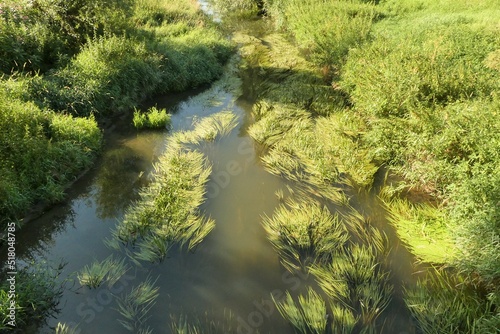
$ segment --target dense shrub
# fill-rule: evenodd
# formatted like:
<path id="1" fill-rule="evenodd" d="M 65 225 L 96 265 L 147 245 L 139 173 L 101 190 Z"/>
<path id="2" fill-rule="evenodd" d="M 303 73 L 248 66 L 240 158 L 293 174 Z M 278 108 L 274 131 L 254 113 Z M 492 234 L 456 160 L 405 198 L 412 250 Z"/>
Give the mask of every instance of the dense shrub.
<path id="1" fill-rule="evenodd" d="M 51 111 L 42 111 L 32 103 L 9 98 L 4 87 L 0 87 L 0 165 L 2 176 L 0 184 L 0 214 L 3 225 L 6 219 L 12 219 L 25 212 L 37 200 L 53 201 L 61 199 L 63 190 L 67 182 L 71 181 L 81 170 L 89 166 L 95 153 L 100 148 L 101 134 L 93 118 L 78 119 L 65 115 L 58 115 Z"/>
<path id="2" fill-rule="evenodd" d="M 310 57 L 316 64 L 336 68 L 341 67 L 350 49 L 361 45 L 368 37 L 373 22 L 379 14 L 372 2 L 356 0 L 352 1 L 340 0 L 331 1 L 311 0 L 307 1 L 289 0 L 274 0 L 266 2 L 266 6 L 278 25 L 291 32 L 298 44 Z"/>
<path id="3" fill-rule="evenodd" d="M 9 0 L 1 3 L 0 10 L 0 70 L 8 74 L 12 71 L 25 70 L 45 71 L 58 65 L 61 61 L 65 61 L 72 55 L 78 52 L 81 46 L 88 40 L 107 34 L 121 33 L 129 29 L 128 19 L 132 13 L 132 0 L 100 0 L 96 1 L 82 0 L 27 0 L 15 1 Z"/>

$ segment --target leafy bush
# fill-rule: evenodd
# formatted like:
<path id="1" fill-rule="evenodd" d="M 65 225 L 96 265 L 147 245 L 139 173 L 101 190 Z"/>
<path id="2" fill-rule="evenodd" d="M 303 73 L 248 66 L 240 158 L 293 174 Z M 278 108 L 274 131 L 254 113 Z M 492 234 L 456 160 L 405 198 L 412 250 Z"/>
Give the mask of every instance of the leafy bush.
<path id="1" fill-rule="evenodd" d="M 472 98 L 488 97 L 498 86 L 499 73 L 486 67 L 483 62 L 487 55 L 494 50 L 500 41 L 498 34 L 492 31 L 481 30 L 469 25 L 448 23 L 433 27 L 426 26 L 416 27 L 389 38 L 381 34 L 371 45 L 352 52 L 342 73 L 341 86 L 349 92 L 352 100 L 358 109 L 370 117 L 408 117 L 415 107 L 422 104 L 427 107 L 447 104 Z"/>
<path id="2" fill-rule="evenodd" d="M 32 103 L 9 99 L 4 87 L 0 87 L 0 144 L 2 148 L 0 152 L 0 169 L 3 176 L 0 185 L 0 214 L 5 219 L 11 219 L 21 213 L 26 213 L 27 208 L 37 200 L 53 201 L 61 199 L 64 186 L 82 170 L 90 165 L 93 156 L 100 146 L 101 140 L 101 135 L 94 118 L 76 119 L 70 116 L 58 115 L 51 111 L 42 111 Z"/>
<path id="3" fill-rule="evenodd" d="M 151 107 L 153 108 L 148 109 L 147 113 L 142 113 L 138 110 L 135 110 L 133 120 L 134 125 L 137 129 L 148 128 L 164 128 L 170 124 L 170 118 L 171 118 L 170 114 L 167 114 L 166 109 L 158 109 L 155 107 Z"/>
<path id="4" fill-rule="evenodd" d="M 132 6 L 133 0 L 114 0 L 110 1 L 104 0 L 93 1 L 85 0 L 36 0 L 32 1 L 28 0 L 14 1 L 9 0 L 3 2 L 0 8 L 0 56 L 0 70 L 7 74 L 14 70 L 40 70 L 45 71 L 58 65 L 58 61 L 65 60 L 70 56 L 78 52 L 81 46 L 89 40 L 105 34 L 117 34 L 129 29 L 128 17 L 132 14 Z"/>
<path id="5" fill-rule="evenodd" d="M 296 39 L 299 46 L 306 51 L 314 62 L 321 66 L 330 66 L 338 69 L 344 62 L 349 50 L 359 46 L 367 39 L 373 22 L 378 16 L 377 10 L 373 4 L 365 1 L 348 1 L 342 0 L 328 1 L 314 0 L 306 1 L 292 0 L 270 1 L 266 5 L 274 19 L 288 30 Z"/>

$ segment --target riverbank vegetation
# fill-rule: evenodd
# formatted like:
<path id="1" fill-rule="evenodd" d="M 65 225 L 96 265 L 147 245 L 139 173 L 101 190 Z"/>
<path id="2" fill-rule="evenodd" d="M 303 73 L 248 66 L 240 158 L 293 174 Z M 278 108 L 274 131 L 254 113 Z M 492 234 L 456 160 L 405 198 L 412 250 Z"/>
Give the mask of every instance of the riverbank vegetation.
<path id="1" fill-rule="evenodd" d="M 5 0 L 0 5 L 0 111 L 0 142 L 1 148 L 0 214 L 3 222 L 22 217 L 32 205 L 40 201 L 53 202 L 62 199 L 65 186 L 90 165 L 99 149 L 102 136 L 98 124 L 113 113 L 128 112 L 146 97 L 187 89 L 209 83 L 221 75 L 223 66 L 233 51 L 233 47 L 214 24 L 207 20 L 194 3 L 189 1 L 174 2 L 153 0 L 101 1 L 81 1 L 75 2 L 44 0 L 29 0 L 15 1 Z"/>
<path id="2" fill-rule="evenodd" d="M 370 1 L 264 0 L 266 29 L 259 31 L 243 30 L 236 34 L 244 61 L 242 68 L 248 77 L 259 76 L 262 83 L 252 88 L 256 101 L 253 114 L 255 121 L 247 131 L 255 140 L 268 147 L 261 159 L 270 172 L 303 183 L 334 186 L 348 184 L 378 192 L 399 235 L 421 262 L 443 264 L 454 268 L 454 274 L 442 275 L 418 284 L 419 292 L 429 296 L 433 294 L 432 286 L 439 285 L 460 290 L 461 283 L 451 278 L 460 270 L 474 302 L 480 305 L 480 312 L 463 312 L 458 308 L 449 312 L 439 302 L 426 316 L 421 306 L 412 309 L 418 327 L 425 332 L 432 332 L 424 317 L 447 313 L 440 328 L 457 332 L 493 332 L 500 322 L 498 299 L 500 239 L 499 225 L 500 175 L 499 68 L 500 33 L 497 23 L 500 16 L 500 8 L 494 1 Z M 409 287 L 406 296 L 409 306 L 416 300 L 414 291 Z M 451 298 L 451 294 L 443 293 L 440 298 Z M 481 319 L 481 328 L 472 319 Z M 463 324 L 455 328 L 453 322 Z"/>

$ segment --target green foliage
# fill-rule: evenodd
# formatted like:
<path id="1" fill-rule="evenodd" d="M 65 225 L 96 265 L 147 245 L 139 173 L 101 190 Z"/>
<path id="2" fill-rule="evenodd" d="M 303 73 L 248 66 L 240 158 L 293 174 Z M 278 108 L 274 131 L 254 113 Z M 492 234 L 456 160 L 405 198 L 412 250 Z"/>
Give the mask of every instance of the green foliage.
<path id="1" fill-rule="evenodd" d="M 58 61 L 63 60 L 78 52 L 81 46 L 88 40 L 106 34 L 114 34 L 123 32 L 129 28 L 128 19 L 131 15 L 131 8 L 132 0 L 120 1 L 116 0 L 104 1 L 73 0 L 69 1 L 57 0 L 13 1 L 9 0 L 2 2 L 0 18 L 0 70 L 6 73 L 22 70 L 46 71 L 58 65 Z"/>
<path id="2" fill-rule="evenodd" d="M 19 268 L 15 277 L 15 290 L 16 311 L 15 315 L 16 327 L 8 326 L 6 322 L 10 321 L 8 307 L 10 306 L 9 291 L 10 290 L 9 281 L 5 280 L 5 276 L 2 276 L 2 284 L 0 287 L 0 330 L 10 330 L 15 333 L 24 333 L 24 329 L 34 324 L 43 323 L 48 315 L 52 315 L 56 313 L 59 300 L 62 294 L 63 286 L 58 281 L 58 277 L 62 268 L 51 268 L 45 264 L 37 263 L 39 264 L 31 263 L 29 268 L 27 267 Z"/>
<path id="3" fill-rule="evenodd" d="M 281 205 L 274 213 L 272 217 L 264 217 L 263 224 L 265 229 L 272 244 L 278 251 L 282 260 L 283 265 L 291 271 L 307 266 L 311 262 L 328 259 L 331 254 L 335 253 L 338 249 L 342 248 L 349 238 L 346 230 L 338 216 L 332 216 L 326 207 L 322 207 L 318 202 L 305 201 L 289 201 L 286 205 Z"/>
<path id="4" fill-rule="evenodd" d="M 455 261 L 459 251 L 454 243 L 452 232 L 456 227 L 452 227 L 445 217 L 445 212 L 443 208 L 436 208 L 427 203 L 413 204 L 408 201 L 403 199 L 394 198 L 392 199 L 385 199 L 386 208 L 388 209 L 390 222 L 395 225 L 398 235 L 408 246 L 414 255 L 424 261 L 434 263 L 449 263 Z"/>
<path id="5" fill-rule="evenodd" d="M 156 299 L 159 295 L 159 288 L 155 286 L 156 281 L 153 282 L 149 277 L 147 280 L 132 288 L 130 292 L 125 295 L 118 298 L 118 312 L 124 317 L 118 321 L 128 330 L 135 333 L 150 333 L 149 329 L 145 328 L 144 324 L 147 320 L 149 318 L 148 313 L 155 304 L 156 303 Z"/>
<path id="6" fill-rule="evenodd" d="M 3 219 L 12 219 L 26 212 L 35 201 L 51 202 L 62 199 L 64 186 L 89 165 L 100 145 L 101 135 L 93 115 L 98 119 L 109 113 L 128 111 L 144 99 L 156 94 L 182 90 L 211 82 L 222 74 L 222 67 L 233 51 L 232 45 L 213 24 L 205 24 L 205 18 L 190 1 L 170 2 L 152 0 L 134 1 L 40 0 L 15 2 L 8 0 L 0 4 L 0 71 L 10 74 L 11 70 L 27 72 L 2 77 L 0 84 L 0 141 L 1 147 L 0 214 Z M 168 122 L 168 114 L 152 112 L 148 120 L 155 126 Z"/>
<path id="7" fill-rule="evenodd" d="M 376 6 L 369 2 L 354 0 L 350 1 L 340 0 L 331 1 L 313 0 L 306 1 L 290 0 L 284 1 L 269 1 L 267 5 L 270 13 L 279 25 L 285 27 L 297 40 L 298 45 L 308 53 L 314 63 L 321 66 L 340 68 L 344 62 L 349 50 L 360 46 L 368 37 L 373 22 L 377 16 Z"/>
<path id="8" fill-rule="evenodd" d="M 292 324 L 296 333 L 309 334 L 321 334 L 325 333 L 327 324 L 326 309 L 325 301 L 313 289 L 309 287 L 307 296 L 299 295 L 297 305 L 288 291 L 285 299 L 282 303 L 272 299 L 281 315 Z"/>
<path id="9" fill-rule="evenodd" d="M 166 109 L 158 109 L 155 107 L 150 107 L 146 113 L 141 113 L 137 108 L 134 112 L 133 123 L 136 129 L 150 128 L 155 129 L 161 128 L 165 128 L 170 125 L 170 121 L 171 115 L 167 113 Z"/>
<path id="10" fill-rule="evenodd" d="M 125 259 L 119 260 L 114 259 L 113 255 L 110 256 L 104 260 L 100 262 L 96 261 L 89 266 L 85 266 L 78 274 L 78 279 L 81 285 L 85 285 L 91 288 L 96 288 L 100 286 L 103 282 L 108 282 L 109 286 L 112 286 L 127 272 L 128 268 L 125 263 Z"/>
<path id="11" fill-rule="evenodd" d="M 405 301 L 422 332 L 427 334 L 442 333 L 485 333 L 482 329 L 488 328 L 487 321 L 493 321 L 493 316 L 490 312 L 491 304 L 487 306 L 478 294 L 469 286 L 464 278 L 456 275 L 449 275 L 444 271 L 432 269 L 427 276 L 419 279 L 416 286 L 405 290 Z"/>
<path id="12" fill-rule="evenodd" d="M 9 98 L 4 87 L 0 87 L 0 144 L 3 148 L 0 152 L 0 169 L 3 176 L 0 182 L 0 214 L 5 219 L 13 219 L 21 213 L 25 213 L 36 200 L 54 201 L 62 199 L 64 186 L 73 179 L 82 169 L 86 168 L 91 164 L 93 156 L 100 146 L 102 136 L 93 117 L 76 119 L 71 116 L 56 114 L 51 111 L 42 111 L 32 103 Z"/>

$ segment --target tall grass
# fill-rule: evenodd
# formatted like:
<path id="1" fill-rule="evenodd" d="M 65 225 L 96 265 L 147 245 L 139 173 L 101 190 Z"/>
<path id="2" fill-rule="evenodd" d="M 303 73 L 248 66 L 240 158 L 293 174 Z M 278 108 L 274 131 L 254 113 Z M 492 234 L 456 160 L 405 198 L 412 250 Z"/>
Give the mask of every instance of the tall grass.
<path id="1" fill-rule="evenodd" d="M 141 113 L 139 110 L 135 109 L 134 114 L 133 121 L 134 127 L 138 129 L 149 128 L 166 128 L 170 123 L 171 115 L 167 113 L 166 109 L 158 109 L 155 107 L 150 107 L 146 113 Z"/>
<path id="2" fill-rule="evenodd" d="M 487 333 L 483 330 L 488 329 L 487 322 L 494 323 L 495 319 L 498 325 L 498 314 L 492 313 L 492 304 L 484 302 L 474 289 L 474 287 L 470 286 L 467 279 L 459 275 L 451 275 L 442 270 L 432 268 L 424 278 L 419 279 L 416 287 L 410 287 L 405 290 L 405 301 L 412 314 L 423 333 Z M 489 328 L 494 333 L 498 329 Z"/>
<path id="3" fill-rule="evenodd" d="M 278 310 L 283 317 L 291 323 L 297 333 L 309 334 L 308 333 L 322 334 L 326 332 L 327 320 L 327 313 L 325 301 L 310 287 L 306 296 L 299 295 L 297 305 L 288 291 L 284 301 L 280 302 L 273 300 Z"/>
<path id="4" fill-rule="evenodd" d="M 305 50 L 313 62 L 320 66 L 333 67 L 337 69 L 341 67 L 348 53 L 349 49 L 358 47 L 367 39 L 372 23 L 377 15 L 376 7 L 371 3 L 367 3 L 363 1 L 349 1 L 337 0 L 328 2 L 316 0 L 302 1 L 290 0 L 288 1 L 269 1 L 271 12 L 282 25 L 294 36 L 301 48 Z M 282 6 L 277 11 L 276 6 Z"/>
<path id="5" fill-rule="evenodd" d="M 53 202 L 62 199 L 64 187 L 77 176 L 80 171 L 90 166 L 93 158 L 100 147 L 102 135 L 94 118 L 76 118 L 66 115 L 57 114 L 51 111 L 40 109 L 32 103 L 23 101 L 12 96 L 7 85 L 1 84 L 0 90 L 0 144 L 3 148 L 0 152 L 0 168 L 2 175 L 0 183 L 0 215 L 2 224 L 9 219 L 14 219 L 27 212 L 30 206 L 37 201 Z M 17 87 L 13 81 L 8 83 L 16 89 L 24 87 L 21 82 Z"/>
<path id="6" fill-rule="evenodd" d="M 15 328 L 9 325 L 11 311 L 8 309 L 11 304 L 11 298 L 9 298 L 10 285 L 8 281 L 4 279 L 0 287 L 0 330 L 9 332 L 22 333 L 31 326 L 44 324 L 48 316 L 53 316 L 59 311 L 59 302 L 64 289 L 64 285 L 60 280 L 59 276 L 62 270 L 62 266 L 56 267 L 52 267 L 41 261 L 37 263 L 30 263 L 29 267 L 19 267 L 15 276 Z"/>
<path id="7" fill-rule="evenodd" d="M 128 330 L 135 333 L 149 333 L 151 332 L 149 328 L 145 327 L 146 322 L 149 317 L 148 313 L 155 304 L 155 301 L 159 295 L 159 288 L 155 286 L 156 281 L 152 281 L 149 277 L 148 279 L 134 287 L 126 294 L 119 297 L 117 302 L 118 306 L 117 310 L 123 318 L 118 321 Z"/>
<path id="8" fill-rule="evenodd" d="M 129 269 L 125 262 L 125 258 L 118 260 L 113 257 L 113 255 L 111 255 L 104 260 L 100 262 L 96 261 L 89 266 L 85 266 L 78 274 L 78 279 L 81 285 L 85 285 L 91 288 L 96 288 L 100 286 L 103 282 L 107 282 L 109 286 L 113 286 Z"/>
<path id="9" fill-rule="evenodd" d="M 347 241 L 349 237 L 346 230 L 337 216 L 331 215 L 327 208 L 314 201 L 298 201 L 290 200 L 285 204 L 280 206 L 274 213 L 272 217 L 264 217 L 263 224 L 269 239 L 280 255 L 283 265 L 292 272 L 306 267 L 310 264 L 319 260 L 326 261 L 334 254 L 342 248 Z"/>

